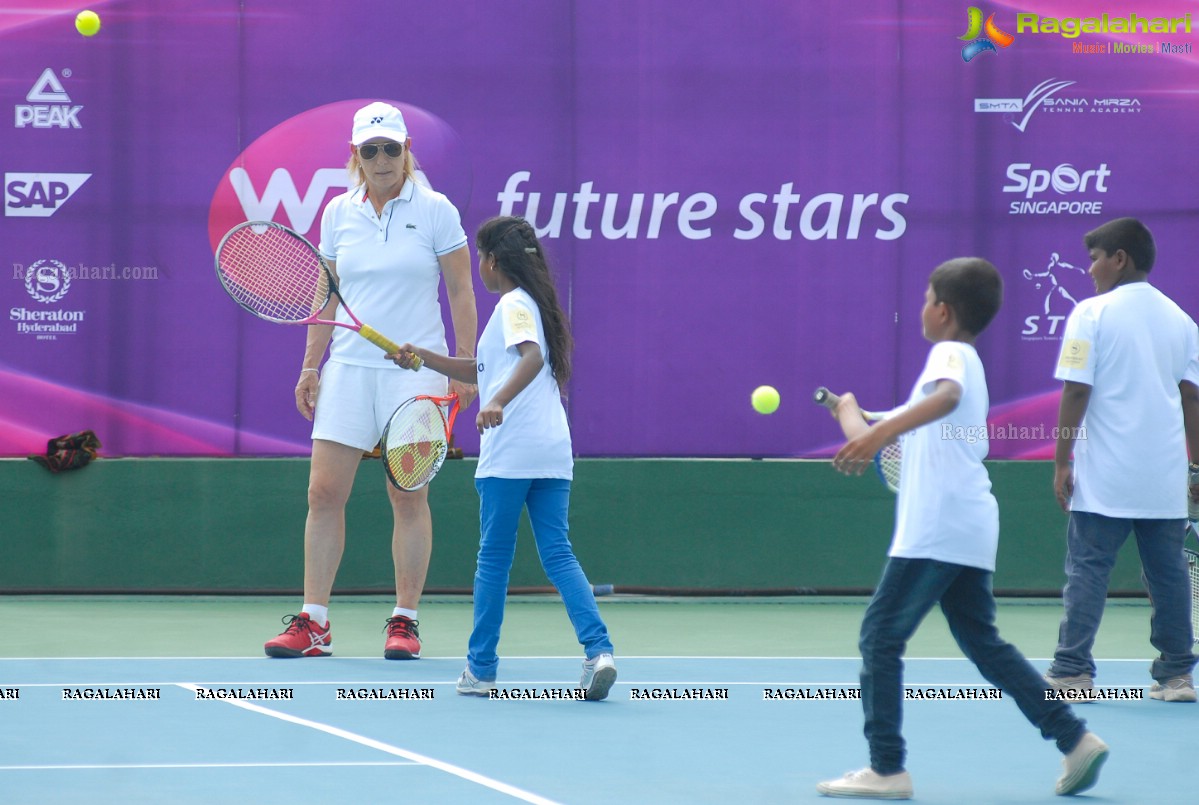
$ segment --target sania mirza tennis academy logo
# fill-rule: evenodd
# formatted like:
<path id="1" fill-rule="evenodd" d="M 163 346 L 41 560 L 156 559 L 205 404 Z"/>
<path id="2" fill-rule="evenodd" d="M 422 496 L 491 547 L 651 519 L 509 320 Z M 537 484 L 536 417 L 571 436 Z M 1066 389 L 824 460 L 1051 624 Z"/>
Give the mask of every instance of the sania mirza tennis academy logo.
<path id="1" fill-rule="evenodd" d="M 971 6 L 967 9 L 968 19 L 968 29 L 958 40 L 969 42 L 962 50 L 962 57 L 965 62 L 969 62 L 976 56 L 984 52 L 990 52 L 997 53 L 997 47 L 1006 48 L 1014 42 L 1014 36 L 1003 31 L 994 24 L 994 14 L 988 15 L 984 25 L 982 12 L 979 8 Z"/>

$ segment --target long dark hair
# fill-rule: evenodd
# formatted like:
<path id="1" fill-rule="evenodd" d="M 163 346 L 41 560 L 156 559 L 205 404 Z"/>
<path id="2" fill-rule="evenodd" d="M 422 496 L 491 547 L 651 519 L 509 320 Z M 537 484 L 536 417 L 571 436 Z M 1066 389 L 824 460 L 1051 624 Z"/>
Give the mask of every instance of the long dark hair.
<path id="1" fill-rule="evenodd" d="M 542 247 L 531 224 L 521 217 L 495 217 L 482 224 L 476 236 L 476 247 L 481 255 L 494 255 L 497 267 L 519 287 L 527 292 L 537 304 L 543 323 L 552 374 L 560 388 L 565 386 L 571 376 L 571 354 L 573 347 L 573 339 L 566 314 L 559 302 L 557 291 Z"/>

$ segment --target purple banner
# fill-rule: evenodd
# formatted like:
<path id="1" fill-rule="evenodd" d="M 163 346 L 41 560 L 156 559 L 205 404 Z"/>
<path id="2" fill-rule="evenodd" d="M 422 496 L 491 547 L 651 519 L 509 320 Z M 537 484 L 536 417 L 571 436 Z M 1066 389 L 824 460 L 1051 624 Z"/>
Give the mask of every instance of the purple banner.
<path id="1" fill-rule="evenodd" d="M 317 239 L 323 204 L 346 188 L 350 117 L 367 100 L 387 100 L 403 108 L 425 180 L 456 203 L 468 234 L 490 215 L 519 214 L 535 223 L 554 265 L 578 341 L 568 407 L 580 456 L 825 456 L 839 433 L 809 398 L 817 385 L 855 392 L 866 408 L 885 409 L 905 398 L 926 354 L 918 315 L 929 272 L 951 256 L 980 255 L 997 264 L 1006 281 L 1005 307 L 978 342 L 992 394 L 991 457 L 1048 458 L 1058 402 L 1052 371 L 1066 315 L 1092 292 L 1082 234 L 1112 217 L 1141 216 L 1158 237 L 1159 258 L 1150 279 L 1195 316 L 1199 285 L 1189 254 L 1198 228 L 1199 61 L 1193 51 L 1198 3 L 1026 2 L 973 6 L 939 0 L 840 2 L 681 0 L 413 4 L 272 2 L 96 2 L 103 27 L 91 38 L 75 32 L 76 5 L 32 0 L 0 15 L 0 104 L 9 111 L 0 131 L 4 321 L 0 328 L 0 455 L 42 452 L 49 437 L 90 427 L 110 455 L 303 455 L 310 449 L 309 426 L 292 405 L 305 331 L 255 320 L 223 294 L 212 267 L 214 245 L 228 228 L 245 219 L 273 218 Z M 783 406 L 770 417 L 752 411 L 748 394 L 761 383 L 779 388 Z M 469 412 L 456 436 L 468 454 L 478 450 Z M 496 301 L 476 282 L 481 324 Z"/>

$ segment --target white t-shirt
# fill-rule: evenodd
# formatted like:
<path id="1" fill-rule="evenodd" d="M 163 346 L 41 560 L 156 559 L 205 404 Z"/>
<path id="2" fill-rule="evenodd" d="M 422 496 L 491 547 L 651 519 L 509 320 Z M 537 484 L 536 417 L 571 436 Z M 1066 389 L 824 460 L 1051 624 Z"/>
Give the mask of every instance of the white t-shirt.
<path id="1" fill-rule="evenodd" d="M 994 571 L 998 540 L 998 508 L 983 461 L 989 450 L 987 423 L 989 396 L 983 366 L 973 346 L 954 340 L 934 344 L 908 401 L 909 408 L 931 394 L 939 380 L 952 380 L 963 389 L 958 406 L 945 417 L 911 431 L 902 437 L 903 458 L 894 536 L 889 553 L 891 557 L 931 559 Z"/>
<path id="2" fill-rule="evenodd" d="M 542 319 L 536 303 L 526 291 L 518 288 L 502 295 L 479 340 L 477 358 L 479 399 L 481 405 L 491 400 L 512 374 L 519 359 L 518 344 L 531 341 L 539 346 L 544 364 L 535 379 L 505 407 L 502 424 L 482 433 L 475 477 L 573 479 L 573 457 L 570 432 L 558 385 L 552 374 Z"/>
<path id="3" fill-rule="evenodd" d="M 408 178 L 398 198 L 386 202 L 381 216 L 376 215 L 362 185 L 330 200 L 322 216 L 320 250 L 326 259 L 336 261 L 340 292 L 358 319 L 398 344 L 406 342 L 445 354 L 447 347 L 439 299 L 440 266 L 438 258 L 463 246 L 468 242 L 457 210 L 445 196 Z M 346 328 L 335 328 L 329 360 L 381 369 L 401 369 L 384 359 L 381 349 Z M 340 305 L 336 315 L 337 321 L 352 322 Z"/>
<path id="4" fill-rule="evenodd" d="M 1199 385 L 1199 332 L 1194 321 L 1165 295 L 1145 281 L 1123 285 L 1079 303 L 1067 320 L 1055 378 L 1089 385 L 1093 388 L 1074 450 L 1075 485 L 1070 509 L 1121 518 L 1172 519 L 1186 517 L 1186 447 L 1179 384 L 1183 379 Z"/>

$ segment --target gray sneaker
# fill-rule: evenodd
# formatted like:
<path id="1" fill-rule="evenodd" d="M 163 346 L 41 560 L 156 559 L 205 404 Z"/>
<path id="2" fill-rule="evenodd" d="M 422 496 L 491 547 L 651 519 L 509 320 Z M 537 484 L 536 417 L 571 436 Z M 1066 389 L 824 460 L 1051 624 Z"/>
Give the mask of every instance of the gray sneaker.
<path id="1" fill-rule="evenodd" d="M 1092 677 L 1088 675 L 1066 676 L 1052 676 L 1047 674 L 1043 677 L 1052 690 L 1059 694 L 1062 700 L 1071 703 L 1090 703 L 1094 701 L 1093 690 L 1094 685 Z"/>
<path id="2" fill-rule="evenodd" d="M 1191 674 L 1170 678 L 1165 683 L 1155 682 L 1149 692 L 1150 698 L 1170 702 L 1196 702 L 1197 698 Z"/>
<path id="3" fill-rule="evenodd" d="M 585 699 L 591 701 L 598 701 L 606 698 L 617 677 L 613 655 L 604 653 L 584 662 L 580 686 L 585 692 Z"/>
<path id="4" fill-rule="evenodd" d="M 1063 773 L 1056 783 L 1055 794 L 1063 796 L 1073 795 L 1089 789 L 1097 782 L 1100 770 L 1109 753 L 1109 747 L 1094 733 L 1085 732 L 1077 746 L 1063 758 Z"/>
<path id="5" fill-rule="evenodd" d="M 494 680 L 481 680 L 474 676 L 467 667 L 463 672 L 456 685 L 456 692 L 461 695 L 469 695 L 486 697 L 490 696 L 490 691 L 495 690 L 496 685 Z"/>

